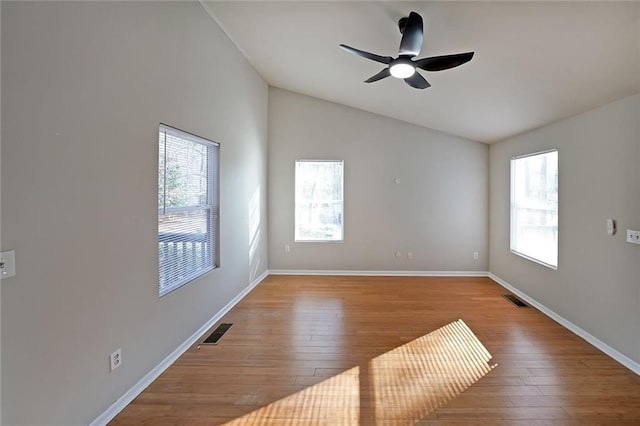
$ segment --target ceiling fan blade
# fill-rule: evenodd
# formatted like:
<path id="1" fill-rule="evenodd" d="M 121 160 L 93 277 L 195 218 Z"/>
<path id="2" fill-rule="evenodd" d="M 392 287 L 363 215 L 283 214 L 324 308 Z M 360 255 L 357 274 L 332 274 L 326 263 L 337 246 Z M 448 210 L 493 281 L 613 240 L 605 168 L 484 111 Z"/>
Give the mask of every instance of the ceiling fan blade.
<path id="1" fill-rule="evenodd" d="M 394 58 L 387 56 L 382 56 L 364 51 L 342 44 L 339 46 L 346 51 L 371 60 L 385 64 L 389 64 Z"/>
<path id="2" fill-rule="evenodd" d="M 405 82 L 412 87 L 419 89 L 423 89 L 427 88 L 431 86 L 426 79 L 417 72 L 415 72 L 412 76 L 404 79 Z"/>
<path id="3" fill-rule="evenodd" d="M 414 61 L 414 63 L 417 67 L 427 71 L 440 71 L 456 67 L 469 61 L 474 57 L 474 52 L 468 52 L 457 54 L 440 56 L 425 58 Z"/>
<path id="4" fill-rule="evenodd" d="M 421 16 L 415 12 L 411 12 L 408 18 L 400 20 L 400 25 L 404 24 L 404 28 L 401 28 L 402 36 L 399 51 L 399 55 L 408 55 L 412 57 L 418 55 L 421 50 L 423 42 L 423 21 Z"/>
<path id="5" fill-rule="evenodd" d="M 367 83 L 371 83 L 382 79 L 391 76 L 389 68 L 384 68 L 383 70 L 366 80 L 364 81 Z"/>

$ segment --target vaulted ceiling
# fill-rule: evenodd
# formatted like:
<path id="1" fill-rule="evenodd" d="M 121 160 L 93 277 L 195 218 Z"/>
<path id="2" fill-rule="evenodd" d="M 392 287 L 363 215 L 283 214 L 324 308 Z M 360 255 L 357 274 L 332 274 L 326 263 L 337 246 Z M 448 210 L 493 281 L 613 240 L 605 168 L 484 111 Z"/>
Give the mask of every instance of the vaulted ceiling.
<path id="1" fill-rule="evenodd" d="M 287 1 L 203 1 L 203 5 L 268 84 L 482 142 L 495 142 L 640 92 L 640 2 L 604 2 L 476 1 L 469 2 Z M 337 47 L 341 43 L 385 56 L 397 56 L 401 35 L 396 22 L 411 11 L 417 11 L 424 19 L 424 46 L 417 58 L 470 51 L 476 52 L 473 61 L 456 68 L 438 72 L 421 72 L 433 86 L 424 90 L 413 89 L 400 80 L 389 78 L 368 84 L 362 81 L 382 70 L 383 65 L 348 53 Z"/>

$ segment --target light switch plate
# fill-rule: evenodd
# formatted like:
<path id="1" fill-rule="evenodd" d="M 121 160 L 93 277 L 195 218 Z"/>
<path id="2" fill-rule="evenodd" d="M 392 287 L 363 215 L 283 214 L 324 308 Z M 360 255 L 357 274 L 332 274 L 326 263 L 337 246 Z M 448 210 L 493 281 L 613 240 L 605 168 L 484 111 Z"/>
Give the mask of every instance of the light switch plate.
<path id="1" fill-rule="evenodd" d="M 0 278 L 2 279 L 11 277 L 15 276 L 15 251 L 11 250 L 11 251 L 0 252 Z"/>

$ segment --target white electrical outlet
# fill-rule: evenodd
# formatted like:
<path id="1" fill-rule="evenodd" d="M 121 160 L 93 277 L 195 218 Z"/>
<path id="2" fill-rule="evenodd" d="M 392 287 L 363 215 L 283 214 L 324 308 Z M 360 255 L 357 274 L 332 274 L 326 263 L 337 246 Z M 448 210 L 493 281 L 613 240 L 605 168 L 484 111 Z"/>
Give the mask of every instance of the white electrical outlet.
<path id="1" fill-rule="evenodd" d="M 119 348 L 111 354 L 109 358 L 110 358 L 110 371 L 112 371 L 119 367 L 122 363 L 122 352 L 121 348 Z"/>
<path id="2" fill-rule="evenodd" d="M 639 244 L 640 244 L 640 231 L 627 229 L 627 234 L 626 241 L 630 243 Z"/>
<path id="3" fill-rule="evenodd" d="M 285 252 L 288 253 L 290 252 L 290 248 L 291 249 L 289 244 L 286 244 L 284 247 Z"/>
<path id="4" fill-rule="evenodd" d="M 413 253 L 411 252 L 407 252 L 407 258 L 410 260 L 414 259 L 413 258 Z"/>
<path id="5" fill-rule="evenodd" d="M 479 258 L 479 254 L 478 252 L 474 252 L 473 254 L 473 258 L 474 260 L 478 260 Z"/>
<path id="6" fill-rule="evenodd" d="M 7 251 L 0 253 L 0 278 L 7 278 L 15 276 L 15 253 L 12 249 L 11 251 Z"/>

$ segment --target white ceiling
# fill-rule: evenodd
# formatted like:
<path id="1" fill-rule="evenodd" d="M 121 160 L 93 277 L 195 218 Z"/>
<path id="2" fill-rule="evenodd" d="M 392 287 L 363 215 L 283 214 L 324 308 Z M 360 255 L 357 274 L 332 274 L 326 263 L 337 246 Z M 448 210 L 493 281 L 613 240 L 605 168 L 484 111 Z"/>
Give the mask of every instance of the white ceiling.
<path id="1" fill-rule="evenodd" d="M 491 143 L 547 124 L 640 92 L 640 2 L 503 2 L 476 1 L 468 2 L 286 1 L 282 2 L 264 1 L 209 1 L 203 3 L 222 28 L 268 84 L 482 142 Z M 423 90 L 413 89 L 400 80 L 388 78 L 368 85 L 362 81 L 381 70 L 384 65 L 348 53 L 337 47 L 340 43 L 385 56 L 396 57 L 401 36 L 396 21 L 413 10 L 423 16 L 425 29 L 423 50 L 417 58 L 470 51 L 476 51 L 472 61 L 455 69 L 432 73 L 420 71 L 433 87 Z"/>

